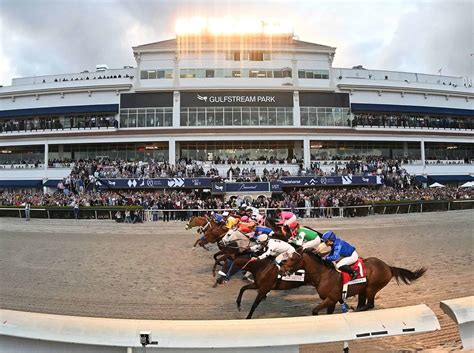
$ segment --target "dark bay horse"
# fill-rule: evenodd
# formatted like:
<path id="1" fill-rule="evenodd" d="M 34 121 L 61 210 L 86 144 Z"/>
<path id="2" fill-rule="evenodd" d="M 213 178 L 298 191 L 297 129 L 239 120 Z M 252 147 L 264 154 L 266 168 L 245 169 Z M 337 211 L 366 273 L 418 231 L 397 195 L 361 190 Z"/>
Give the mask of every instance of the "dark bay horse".
<path id="1" fill-rule="evenodd" d="M 242 270 L 248 271 L 252 273 L 254 279 L 254 283 L 247 284 L 241 288 L 238 296 L 236 302 L 239 312 L 241 309 L 241 305 L 242 297 L 245 291 L 251 289 L 257 289 L 257 296 L 253 303 L 250 311 L 246 319 L 251 319 L 255 310 L 261 302 L 271 290 L 288 290 L 311 284 L 305 277 L 305 282 L 291 281 L 285 281 L 278 278 L 278 268 L 275 264 L 272 258 L 250 262 L 248 256 L 241 256 L 236 258 L 232 264 L 228 262 L 225 265 L 223 269 L 224 272 L 228 270 L 231 265 L 232 267 L 231 272 L 226 273 L 229 277 L 239 271 Z M 219 277 L 214 286 L 222 282 L 223 277 Z"/>
<path id="2" fill-rule="evenodd" d="M 186 231 L 195 227 L 201 227 L 197 232 L 203 235 L 195 241 L 193 246 L 193 250 L 198 245 L 208 250 L 205 246 L 206 244 L 215 243 L 219 241 L 223 235 L 227 232 L 227 228 L 225 226 L 217 224 L 214 220 L 211 220 L 206 217 L 199 216 L 193 216 L 185 226 Z"/>
<path id="3" fill-rule="evenodd" d="M 313 309 L 312 314 L 316 316 L 321 309 L 327 308 L 328 312 L 332 310 L 337 302 L 341 300 L 342 294 L 342 277 L 332 264 L 325 261 L 317 254 L 307 253 L 300 254 L 296 253 L 282 265 L 280 273 L 290 273 L 299 269 L 305 269 L 306 274 L 306 278 L 316 289 L 322 301 L 322 302 Z M 348 290 L 347 297 L 358 295 L 358 303 L 356 311 L 362 311 L 374 308 L 375 295 L 390 282 L 394 276 L 399 285 L 400 281 L 406 284 L 410 284 L 422 276 L 426 272 L 426 268 L 422 267 L 413 272 L 409 270 L 402 268 L 390 266 L 378 258 L 372 257 L 364 259 L 365 270 L 367 282 L 349 285 Z"/>

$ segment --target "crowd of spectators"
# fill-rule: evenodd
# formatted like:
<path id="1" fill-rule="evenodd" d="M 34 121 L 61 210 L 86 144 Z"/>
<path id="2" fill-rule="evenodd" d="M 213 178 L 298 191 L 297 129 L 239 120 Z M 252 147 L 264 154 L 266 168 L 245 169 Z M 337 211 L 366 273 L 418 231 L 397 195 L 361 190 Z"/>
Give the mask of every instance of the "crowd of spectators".
<path id="1" fill-rule="evenodd" d="M 450 129 L 474 129 L 474 123 L 472 119 L 457 117 L 434 116 L 424 115 L 409 115 L 405 114 L 397 115 L 370 113 L 365 114 L 355 114 L 352 123 L 353 127 L 359 126 L 382 127 L 416 128 L 427 128 Z"/>
<path id="2" fill-rule="evenodd" d="M 98 116 L 91 115 L 93 116 L 77 116 L 65 117 L 63 120 L 58 117 L 46 117 L 23 119 L 14 119 L 4 122 L 0 122 L 0 133 L 26 132 L 31 131 L 61 130 L 70 129 L 112 128 L 118 128 L 118 122 L 114 117 Z M 66 119 L 68 123 L 66 127 L 65 125 Z"/>

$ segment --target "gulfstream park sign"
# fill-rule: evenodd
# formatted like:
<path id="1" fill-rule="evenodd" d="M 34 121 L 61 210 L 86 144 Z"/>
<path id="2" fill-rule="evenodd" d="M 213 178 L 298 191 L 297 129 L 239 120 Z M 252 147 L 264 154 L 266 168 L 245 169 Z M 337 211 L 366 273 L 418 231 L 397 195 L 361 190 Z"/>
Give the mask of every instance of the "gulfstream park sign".
<path id="1" fill-rule="evenodd" d="M 203 101 L 211 103 L 275 103 L 275 96 L 263 95 L 239 95 L 217 96 L 205 96 L 197 94 L 197 99 Z"/>
<path id="2" fill-rule="evenodd" d="M 245 91 L 220 91 L 180 92 L 180 106 L 185 107 L 231 106 L 256 106 L 279 107 L 293 107 L 293 93 L 286 91 Z"/>

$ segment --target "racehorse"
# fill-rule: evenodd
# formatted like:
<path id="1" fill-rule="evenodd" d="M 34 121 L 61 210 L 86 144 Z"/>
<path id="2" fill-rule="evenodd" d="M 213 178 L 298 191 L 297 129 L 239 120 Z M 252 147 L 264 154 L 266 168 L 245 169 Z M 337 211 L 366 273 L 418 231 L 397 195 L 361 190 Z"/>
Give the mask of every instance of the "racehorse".
<path id="1" fill-rule="evenodd" d="M 198 245 L 209 251 L 204 245 L 211 243 L 216 243 L 227 231 L 227 227 L 218 225 L 214 220 L 210 220 L 206 217 L 198 216 L 193 216 L 187 224 L 186 223 L 185 229 L 187 230 L 191 229 L 195 227 L 199 227 L 201 228 L 197 231 L 203 235 L 197 239 L 193 246 L 193 250 Z"/>
<path id="2" fill-rule="evenodd" d="M 272 258 L 250 262 L 248 256 L 239 256 L 232 263 L 228 261 L 223 268 L 223 272 L 227 271 L 227 279 L 237 272 L 243 270 L 251 272 L 254 279 L 254 283 L 247 284 L 241 288 L 238 296 L 236 302 L 239 312 L 241 309 L 241 305 L 242 297 L 245 291 L 251 289 L 257 289 L 257 296 L 253 303 L 250 311 L 246 319 L 251 319 L 255 310 L 261 302 L 271 290 L 287 290 L 296 288 L 307 285 L 311 285 L 311 282 L 306 280 L 306 275 L 304 281 L 285 281 L 278 277 L 278 268 Z M 216 280 L 214 287 L 223 282 L 226 277 L 222 276 Z"/>
<path id="3" fill-rule="evenodd" d="M 295 252 L 282 266 L 280 270 L 280 274 L 291 273 L 299 269 L 304 269 L 306 278 L 316 289 L 322 301 L 321 303 L 312 310 L 312 315 L 317 315 L 320 310 L 325 308 L 332 313 L 334 307 L 337 302 L 341 300 L 343 287 L 342 278 L 341 274 L 336 270 L 332 264 L 325 261 L 317 254 L 303 252 L 301 255 L 301 251 Z M 358 303 L 356 311 L 364 311 L 374 308 L 375 296 L 378 292 L 388 284 L 394 276 L 399 285 L 401 281 L 406 284 L 410 284 L 422 276 L 426 272 L 426 268 L 422 267 L 413 272 L 409 270 L 402 268 L 390 266 L 378 258 L 372 257 L 364 259 L 366 282 L 353 284 L 348 286 L 347 297 L 358 295 Z"/>
<path id="4" fill-rule="evenodd" d="M 286 241 L 290 238 L 290 234 L 291 235 L 289 231 L 285 230 L 285 226 L 278 224 L 278 220 L 272 219 L 268 217 L 266 217 L 265 222 L 265 226 L 271 228 L 274 232 L 274 236 L 273 234 L 272 238 L 281 240 Z"/>
<path id="5" fill-rule="evenodd" d="M 216 269 L 218 265 L 222 265 L 222 262 L 241 254 L 245 252 L 249 249 L 251 240 L 248 237 L 238 230 L 234 230 L 226 233 L 221 239 L 218 244 L 220 250 L 214 256 L 215 263 L 212 270 L 213 276 L 215 276 Z"/>

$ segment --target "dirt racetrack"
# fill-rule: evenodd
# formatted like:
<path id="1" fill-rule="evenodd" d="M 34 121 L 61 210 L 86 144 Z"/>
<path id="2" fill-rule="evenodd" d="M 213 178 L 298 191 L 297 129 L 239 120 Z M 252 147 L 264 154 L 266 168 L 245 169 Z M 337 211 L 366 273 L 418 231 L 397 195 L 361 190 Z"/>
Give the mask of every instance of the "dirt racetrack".
<path id="1" fill-rule="evenodd" d="M 247 283 L 239 277 L 233 278 L 229 283 L 218 288 L 212 288 L 213 280 L 210 270 L 212 265 L 211 253 L 201 249 L 192 251 L 191 247 L 196 238 L 195 231 L 185 231 L 183 222 L 161 222 L 133 225 L 102 221 L 45 220 L 33 219 L 29 222 L 20 219 L 0 218 L 0 307 L 6 309 L 72 315 L 120 318 L 155 319 L 244 319 L 255 297 L 254 290 L 244 294 L 242 313 L 236 310 L 235 299 L 241 286 Z M 464 211 L 367 217 L 348 219 L 302 220 L 301 223 L 323 230 L 331 229 L 357 247 L 360 256 L 376 256 L 391 265 L 413 269 L 423 266 L 428 266 L 428 273 L 412 285 L 398 285 L 393 280 L 376 298 L 376 309 L 427 303 L 437 315 L 442 328 L 441 332 L 382 339 L 361 341 L 351 344 L 351 352 L 384 351 L 456 351 L 461 347 L 456 325 L 438 308 L 440 300 L 474 295 L 474 284 L 472 265 L 474 230 L 474 210 Z M 311 286 L 285 292 L 271 292 L 267 300 L 261 303 L 253 318 L 283 317 L 309 315 L 319 298 Z M 341 351 L 341 344 L 305 346 L 300 352 Z"/>

